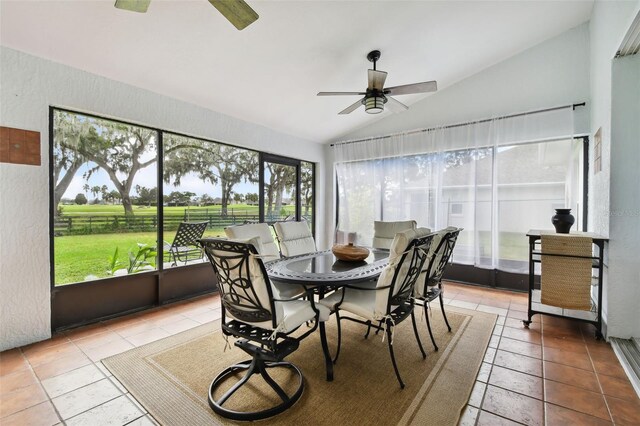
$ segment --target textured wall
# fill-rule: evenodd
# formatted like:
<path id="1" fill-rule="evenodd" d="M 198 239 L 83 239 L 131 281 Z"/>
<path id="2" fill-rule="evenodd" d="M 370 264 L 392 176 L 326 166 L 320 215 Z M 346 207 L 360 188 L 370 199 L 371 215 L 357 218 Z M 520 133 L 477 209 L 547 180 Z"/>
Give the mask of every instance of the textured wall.
<path id="1" fill-rule="evenodd" d="M 13 50 L 1 46 L 0 51 L 0 125 L 38 131 L 42 134 L 42 163 L 41 167 L 0 164 L 0 350 L 22 345 L 50 337 L 49 216 L 48 106 L 59 106 L 202 137 L 318 163 L 317 172 L 317 213 L 325 210 L 323 192 L 324 170 L 322 166 L 324 151 L 321 145 L 307 141 L 199 107 Z M 324 215 L 317 214 L 317 229 L 325 229 Z M 318 247 L 325 247 L 326 241 L 320 236 Z"/>
<path id="2" fill-rule="evenodd" d="M 627 193 L 631 196 L 638 191 L 636 183 L 626 182 L 624 176 L 626 172 L 619 169 L 625 165 L 615 163 L 614 158 L 638 158 L 637 143 L 631 145 L 619 144 L 612 140 L 612 75 L 613 59 L 634 17 L 640 9 L 640 1 L 620 1 L 616 2 L 596 1 L 590 23 L 591 52 L 590 56 L 591 92 L 591 136 L 601 127 L 602 143 L 602 171 L 594 175 L 592 170 L 590 175 L 589 202 L 589 218 L 590 230 L 609 237 L 610 241 L 607 247 L 605 261 L 606 265 L 603 290 L 604 297 L 603 312 L 607 325 L 607 335 L 615 337 L 628 337 L 632 335 L 640 335 L 637 313 L 638 300 L 636 291 L 640 277 L 633 273 L 635 262 L 625 262 L 626 255 L 637 252 L 637 239 L 630 248 L 627 238 L 633 236 L 619 226 L 612 228 L 612 222 L 616 201 L 611 198 L 613 193 L 623 194 Z M 593 143 L 590 148 L 590 164 L 593 164 Z M 619 131 L 624 133 L 626 124 L 620 123 Z M 612 172 L 616 168 L 616 179 L 612 178 Z M 638 227 L 638 220 L 636 216 L 634 224 Z M 615 219 L 617 224 L 621 219 Z"/>

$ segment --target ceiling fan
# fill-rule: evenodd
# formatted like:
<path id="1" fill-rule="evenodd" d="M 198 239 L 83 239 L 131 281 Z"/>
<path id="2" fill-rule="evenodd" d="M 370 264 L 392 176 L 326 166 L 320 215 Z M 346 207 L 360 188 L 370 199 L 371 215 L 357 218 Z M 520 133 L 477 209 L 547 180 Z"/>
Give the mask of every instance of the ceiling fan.
<path id="1" fill-rule="evenodd" d="M 368 53 L 367 58 L 373 65 L 373 69 L 368 69 L 368 86 L 365 92 L 319 92 L 317 96 L 359 95 L 364 97 L 340 112 L 339 114 L 349 114 L 364 104 L 366 113 L 375 114 L 383 111 L 386 103 L 392 112 L 400 112 L 408 109 L 408 107 L 391 96 L 409 94 L 433 92 L 437 90 L 437 81 L 431 81 L 384 88 L 384 84 L 387 76 L 387 72 L 376 70 L 376 63 L 382 54 L 379 50 L 375 50 Z"/>
<path id="2" fill-rule="evenodd" d="M 259 15 L 243 0 L 208 0 L 217 10 L 239 30 L 243 29 L 258 19 Z M 115 7 L 121 9 L 143 13 L 147 11 L 149 4 L 151 0 L 116 0 Z"/>

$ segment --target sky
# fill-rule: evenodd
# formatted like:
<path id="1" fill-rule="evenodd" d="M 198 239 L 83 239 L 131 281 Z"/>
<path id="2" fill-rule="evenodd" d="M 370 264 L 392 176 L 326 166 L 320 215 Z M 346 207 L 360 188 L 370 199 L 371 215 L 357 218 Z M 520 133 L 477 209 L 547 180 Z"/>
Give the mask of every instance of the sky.
<path id="1" fill-rule="evenodd" d="M 94 163 L 90 163 L 82 166 L 75 176 L 64 194 L 63 198 L 69 198 L 73 199 L 78 193 L 82 193 L 86 195 L 89 200 L 95 198 L 91 191 L 85 192 L 82 187 L 87 183 L 90 187 L 106 185 L 111 190 L 115 188 L 113 184 L 105 171 L 100 169 L 93 173 L 88 181 L 83 178 L 83 174 L 90 169 Z M 195 173 L 189 173 L 181 179 L 180 186 L 164 183 L 164 193 L 168 194 L 174 191 L 189 191 L 194 193 L 198 196 L 206 194 L 214 198 L 221 196 L 221 189 L 219 185 L 212 185 L 211 183 L 200 180 Z M 135 195 L 135 186 L 138 185 L 150 188 L 157 186 L 157 169 L 156 164 L 153 164 L 139 171 L 136 175 L 131 195 Z M 234 191 L 242 194 L 258 192 L 258 184 L 246 183 L 239 183 L 234 187 Z M 124 179 L 125 174 L 119 174 L 118 177 Z"/>

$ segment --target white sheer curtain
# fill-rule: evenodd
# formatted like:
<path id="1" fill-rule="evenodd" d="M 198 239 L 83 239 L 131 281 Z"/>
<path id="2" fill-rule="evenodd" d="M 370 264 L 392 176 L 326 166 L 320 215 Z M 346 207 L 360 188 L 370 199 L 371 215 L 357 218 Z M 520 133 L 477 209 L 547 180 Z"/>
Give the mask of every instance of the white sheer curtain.
<path id="1" fill-rule="evenodd" d="M 526 272 L 527 249 L 526 230 L 538 228 L 549 229 L 553 208 L 570 207 L 577 213 L 581 196 L 581 141 L 573 141 L 573 110 L 567 108 L 496 119 L 465 125 L 444 127 L 334 145 L 335 166 L 338 183 L 338 230 L 357 233 L 357 244 L 369 245 L 373 238 L 373 220 L 416 220 L 418 225 L 436 229 L 452 226 L 463 227 L 454 255 L 454 262 L 518 272 Z"/>

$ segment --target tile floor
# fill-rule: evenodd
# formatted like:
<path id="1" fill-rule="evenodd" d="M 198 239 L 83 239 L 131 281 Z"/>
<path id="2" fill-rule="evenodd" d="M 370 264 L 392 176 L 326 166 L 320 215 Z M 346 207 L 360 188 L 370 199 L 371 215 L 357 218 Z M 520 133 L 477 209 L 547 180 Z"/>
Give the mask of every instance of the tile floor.
<path id="1" fill-rule="evenodd" d="M 460 421 L 461 425 L 502 425 L 515 424 L 538 425 L 569 425 L 640 424 L 640 402 L 609 345 L 594 339 L 592 327 L 557 318 L 535 316 L 530 329 L 523 328 L 521 320 L 525 315 L 527 298 L 522 294 L 447 283 L 445 300 L 448 305 L 495 313 L 499 316 L 468 404 Z M 1 426 L 18 425 L 126 425 L 155 425 L 155 421 L 100 362 L 104 358 L 220 318 L 219 297 L 215 294 L 192 300 L 158 308 L 58 334 L 46 341 L 0 353 L 0 422 Z"/>

